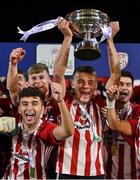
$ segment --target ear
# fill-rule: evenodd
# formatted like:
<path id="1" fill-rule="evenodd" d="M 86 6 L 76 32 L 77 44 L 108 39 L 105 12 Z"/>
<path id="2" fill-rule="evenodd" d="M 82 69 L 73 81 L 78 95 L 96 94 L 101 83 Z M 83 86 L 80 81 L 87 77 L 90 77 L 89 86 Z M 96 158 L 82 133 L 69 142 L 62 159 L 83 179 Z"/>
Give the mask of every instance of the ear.
<path id="1" fill-rule="evenodd" d="M 132 96 L 135 96 L 134 89 L 134 85 L 131 87 L 133 88 L 131 96 L 132 99 Z"/>
<path id="2" fill-rule="evenodd" d="M 75 88 L 75 84 L 74 80 L 71 80 L 71 87 L 74 88 Z"/>
<path id="3" fill-rule="evenodd" d="M 45 110 L 45 106 L 42 106 L 42 112 L 41 110 L 42 114 L 44 114 Z"/>
<path id="4" fill-rule="evenodd" d="M 20 105 L 18 108 L 18 113 L 21 114 Z"/>
<path id="5" fill-rule="evenodd" d="M 98 82 L 96 80 L 95 86 L 96 91 L 97 90 Z"/>

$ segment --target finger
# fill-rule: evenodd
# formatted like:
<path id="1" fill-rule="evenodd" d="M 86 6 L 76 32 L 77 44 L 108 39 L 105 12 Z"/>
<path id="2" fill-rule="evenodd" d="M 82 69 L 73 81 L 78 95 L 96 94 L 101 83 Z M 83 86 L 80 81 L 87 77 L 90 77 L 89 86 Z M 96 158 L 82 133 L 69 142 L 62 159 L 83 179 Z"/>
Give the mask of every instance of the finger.
<path id="1" fill-rule="evenodd" d="M 0 121 L 0 131 L 3 131 L 3 126 L 1 120 Z"/>
<path id="2" fill-rule="evenodd" d="M 69 21 L 69 25 L 72 31 L 76 33 L 76 32 L 79 33 L 79 31 L 78 27 L 77 27 L 73 24 L 70 22 Z"/>
<path id="3" fill-rule="evenodd" d="M 3 132 L 8 132 L 8 127 L 6 119 L 5 118 L 3 122 L 2 120 L 3 130 Z"/>
<path id="4" fill-rule="evenodd" d="M 52 81 L 50 79 L 48 82 L 49 85 L 52 85 Z"/>
<path id="5" fill-rule="evenodd" d="M 14 128 L 14 118 L 13 119 L 12 117 L 7 119 L 8 121 L 7 125 L 8 123 L 8 131 L 11 132 Z"/>
<path id="6" fill-rule="evenodd" d="M 56 94 L 58 94 L 59 93 L 53 85 L 52 87 L 52 92 Z"/>
<path id="7" fill-rule="evenodd" d="M 21 51 L 21 55 L 24 56 L 26 55 L 26 52 L 23 48 Z"/>
<path id="8" fill-rule="evenodd" d="M 11 121 L 11 131 L 14 130 L 16 125 L 15 118 L 12 118 Z"/>
<path id="9" fill-rule="evenodd" d="M 11 119 L 7 119 L 8 123 L 7 121 L 8 131 L 8 132 L 12 131 L 12 120 Z"/>

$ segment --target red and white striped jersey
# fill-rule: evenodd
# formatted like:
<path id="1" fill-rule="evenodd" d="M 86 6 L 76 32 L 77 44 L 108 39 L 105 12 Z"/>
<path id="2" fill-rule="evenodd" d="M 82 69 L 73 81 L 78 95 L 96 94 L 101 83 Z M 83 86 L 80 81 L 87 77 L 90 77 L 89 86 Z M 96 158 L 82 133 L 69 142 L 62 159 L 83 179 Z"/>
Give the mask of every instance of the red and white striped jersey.
<path id="1" fill-rule="evenodd" d="M 137 167 L 140 171 L 140 118 L 137 122 L 137 120 L 132 120 L 131 119 L 130 124 L 132 128 L 132 131 L 135 136 L 135 141 L 136 155 L 138 164 L 137 162 Z M 139 175 L 137 178 L 138 179 L 140 179 L 140 172 Z"/>
<path id="2" fill-rule="evenodd" d="M 74 134 L 73 136 L 69 137 L 59 146 L 57 163 L 56 166 L 56 172 L 60 174 L 78 175 L 83 176 L 95 176 L 99 175 L 104 174 L 103 162 L 102 153 L 102 142 L 98 142 L 93 140 L 95 135 L 95 130 L 97 134 L 97 135 L 102 136 L 102 128 L 100 115 L 98 107 L 95 103 L 91 101 L 89 104 L 84 107 L 77 103 L 75 99 L 74 101 L 69 95 L 66 99 L 66 103 L 69 110 L 72 116 L 74 124 L 75 129 Z"/>
<path id="3" fill-rule="evenodd" d="M 106 130 L 104 133 L 104 144 L 105 149 L 104 153 L 105 153 L 104 157 L 106 174 L 106 178 L 109 179 L 137 179 L 140 174 L 140 171 L 138 167 L 137 166 L 137 161 L 135 147 L 135 135 L 131 136 L 124 135 L 115 131 L 113 131 L 110 129 Z M 140 115 L 140 107 L 139 105 L 129 104 L 128 105 L 126 108 L 120 110 L 118 113 L 120 119 L 127 120 L 130 122 L 133 121 L 134 118 L 136 122 L 137 122 Z"/>
<path id="4" fill-rule="evenodd" d="M 20 123 L 17 125 L 19 125 L 19 129 L 18 134 L 13 137 L 12 144 L 12 156 L 10 160 L 9 166 L 7 168 L 3 178 L 6 179 L 33 179 L 31 178 L 38 179 L 46 179 L 45 169 L 47 164 L 48 159 L 54 144 L 56 143 L 56 141 L 53 135 L 53 131 L 56 126 L 56 125 L 48 121 L 44 121 L 40 120 L 40 124 L 38 126 L 34 131 L 30 132 L 23 129 Z M 42 140 L 40 138 L 41 136 Z"/>

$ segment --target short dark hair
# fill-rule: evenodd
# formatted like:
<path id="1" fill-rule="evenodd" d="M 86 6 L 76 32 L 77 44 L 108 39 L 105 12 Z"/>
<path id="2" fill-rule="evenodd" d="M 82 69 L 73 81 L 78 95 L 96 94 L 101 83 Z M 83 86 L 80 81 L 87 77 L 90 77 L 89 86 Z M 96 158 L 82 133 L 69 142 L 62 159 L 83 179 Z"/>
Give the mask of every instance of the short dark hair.
<path id="1" fill-rule="evenodd" d="M 21 98 L 26 97 L 40 97 L 40 98 L 42 101 L 44 105 L 45 98 L 45 94 L 41 91 L 35 87 L 25 87 L 27 88 L 23 88 L 19 93 L 19 102 Z"/>
<path id="2" fill-rule="evenodd" d="M 78 73 L 82 73 L 83 72 L 91 74 L 95 74 L 96 76 L 96 72 L 95 68 L 94 68 L 91 66 L 80 66 L 76 68 L 73 73 L 73 78 L 75 74 Z"/>
<path id="3" fill-rule="evenodd" d="M 39 73 L 45 70 L 48 74 L 49 76 L 49 71 L 47 65 L 42 63 L 35 63 L 37 64 L 33 64 L 28 70 L 28 75 L 31 75 L 35 73 Z"/>
<path id="4" fill-rule="evenodd" d="M 28 81 L 28 76 L 27 75 L 22 69 L 18 68 L 18 74 L 22 74 L 25 80 Z"/>
<path id="5" fill-rule="evenodd" d="M 121 71 L 121 77 L 128 77 L 132 80 L 132 84 L 134 84 L 134 78 L 131 72 L 127 71 Z"/>

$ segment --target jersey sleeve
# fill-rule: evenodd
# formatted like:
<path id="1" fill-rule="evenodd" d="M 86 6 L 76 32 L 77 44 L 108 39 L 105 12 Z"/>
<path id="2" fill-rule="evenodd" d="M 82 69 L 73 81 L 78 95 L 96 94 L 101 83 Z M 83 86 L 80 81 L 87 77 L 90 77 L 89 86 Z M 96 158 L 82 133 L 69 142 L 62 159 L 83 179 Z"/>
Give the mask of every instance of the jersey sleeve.
<path id="1" fill-rule="evenodd" d="M 36 135 L 36 137 L 40 138 L 45 144 L 50 145 L 54 145 L 59 143 L 62 141 L 57 141 L 53 134 L 53 131 L 58 125 L 54 123 L 47 121 L 43 123 L 38 131 Z"/>

